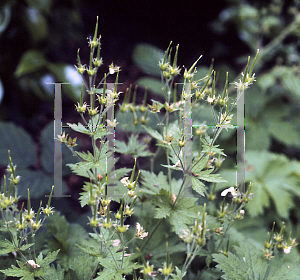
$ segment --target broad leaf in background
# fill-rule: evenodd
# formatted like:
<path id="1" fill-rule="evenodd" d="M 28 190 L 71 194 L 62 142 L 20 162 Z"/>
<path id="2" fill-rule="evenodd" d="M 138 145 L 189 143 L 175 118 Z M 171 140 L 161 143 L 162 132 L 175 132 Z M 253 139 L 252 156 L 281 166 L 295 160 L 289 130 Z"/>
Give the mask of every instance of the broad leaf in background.
<path id="1" fill-rule="evenodd" d="M 252 182 L 253 184 L 251 191 L 254 195 L 254 197 L 249 203 L 246 208 L 248 213 L 253 217 L 264 213 L 264 208 L 270 208 L 271 199 L 276 207 L 276 211 L 281 218 L 287 218 L 289 214 L 289 210 L 294 207 L 294 202 L 293 198 L 296 196 L 300 197 L 299 182 L 299 171 L 296 172 L 294 163 L 284 156 L 268 152 L 247 151 L 245 155 L 246 163 L 246 182 Z M 236 184 L 236 174 L 235 170 L 221 170 L 221 177 L 225 179 L 229 182 L 217 184 L 217 190 L 223 189 L 224 187 L 233 186 Z"/>
<path id="2" fill-rule="evenodd" d="M 134 49 L 132 58 L 135 63 L 144 73 L 149 74 L 160 77 L 161 74 L 158 62 L 162 60 L 164 56 L 164 52 L 155 46 L 144 43 L 140 44 L 138 44 Z"/>
<path id="3" fill-rule="evenodd" d="M 15 74 L 18 78 L 22 76 L 23 75 L 29 74 L 41 69 L 42 67 L 46 67 L 47 65 L 47 61 L 43 53 L 37 50 L 32 50 L 27 51 L 23 56 L 22 56 L 17 68 Z"/>
<path id="4" fill-rule="evenodd" d="M 62 90 L 75 102 L 79 102 L 77 101 L 80 100 L 81 90 L 82 80 L 80 75 L 73 66 L 65 64 L 58 64 L 60 63 L 54 64 L 48 63 L 47 66 L 48 68 L 55 77 L 56 78 L 56 82 L 61 83 L 69 83 L 71 84 L 66 84 L 62 86 Z"/>
<path id="5" fill-rule="evenodd" d="M 136 81 L 135 83 L 138 85 L 144 87 L 142 88 L 146 88 L 154 93 L 159 95 L 163 97 L 165 97 L 165 95 L 162 89 L 163 87 L 163 86 L 160 80 L 152 78 L 144 77 L 146 78 L 141 78 Z"/>
<path id="6" fill-rule="evenodd" d="M 221 276 L 223 279 L 232 280 L 246 280 L 259 279 L 263 280 L 274 279 L 280 280 L 285 279 L 285 280 L 294 279 L 300 279 L 300 268 L 299 264 L 293 264 L 283 263 L 282 255 L 270 260 L 270 261 L 263 259 L 263 254 L 261 250 L 256 248 L 252 245 L 246 242 L 242 242 L 239 246 L 234 246 L 236 251 L 235 255 L 234 253 L 228 252 L 228 257 L 222 254 L 213 254 L 214 260 L 218 263 L 216 267 L 221 269 L 225 274 Z"/>
<path id="7" fill-rule="evenodd" d="M 0 132 L 2 136 L 0 150 L 0 164 L 7 166 L 8 159 L 8 150 L 10 150 L 13 163 L 18 166 L 16 172 L 21 178 L 18 193 L 22 198 L 26 199 L 28 195 L 27 190 L 28 188 L 30 191 L 31 198 L 39 198 L 45 194 L 49 194 L 54 183 L 54 179 L 53 175 L 54 171 L 54 132 L 53 134 L 54 129 L 53 122 L 51 122 L 42 130 L 41 143 L 41 159 L 43 170 L 37 171 L 30 168 L 35 165 L 38 159 L 35 145 L 29 134 L 22 128 L 17 126 L 12 123 L 0 123 Z M 63 162 L 63 166 L 65 162 L 75 161 L 71 153 L 66 147 L 63 150 L 63 154 L 69 155 Z M 63 180 L 62 187 L 63 194 L 67 193 L 67 185 Z M 63 169 L 65 175 L 71 172 L 65 166 Z"/>
<path id="8" fill-rule="evenodd" d="M 151 156 L 154 154 L 147 150 L 147 145 L 144 144 L 138 141 L 137 136 L 133 134 L 131 134 L 127 144 L 121 141 L 117 140 L 115 140 L 115 151 L 124 154 L 129 154 L 133 156 L 134 158 Z"/>
<path id="9" fill-rule="evenodd" d="M 5 31 L 10 21 L 11 15 L 11 6 L 9 2 L 8 2 L 0 8 L 0 34 Z"/>
<path id="10" fill-rule="evenodd" d="M 0 147 L 0 164 L 6 166 L 8 162 L 8 150 L 10 150 L 14 165 L 15 164 L 20 168 L 25 168 L 31 166 L 35 164 L 37 160 L 37 153 L 34 146 L 34 143 L 30 135 L 22 128 L 12 123 L 7 123 L 1 122 L 0 125 L 1 144 Z"/>
<path id="11" fill-rule="evenodd" d="M 47 20 L 43 14 L 37 9 L 34 7 L 30 6 L 25 9 L 24 18 L 26 26 L 31 36 L 34 43 L 37 43 L 42 40 L 46 38 L 48 34 L 48 27 Z"/>

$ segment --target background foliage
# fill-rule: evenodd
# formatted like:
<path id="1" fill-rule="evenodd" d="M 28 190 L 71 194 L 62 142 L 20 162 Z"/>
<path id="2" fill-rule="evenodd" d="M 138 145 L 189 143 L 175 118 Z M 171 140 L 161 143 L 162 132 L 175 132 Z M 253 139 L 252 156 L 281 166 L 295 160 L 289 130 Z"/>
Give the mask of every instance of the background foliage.
<path id="1" fill-rule="evenodd" d="M 150 9 L 161 26 L 160 30 L 141 32 L 138 27 L 144 20 L 148 26 L 153 20 L 147 12 L 147 6 L 123 7 L 121 3 L 117 10 L 105 5 L 93 10 L 91 1 L 31 1 L 2 1 L 0 8 L 0 160 L 2 175 L 7 164 L 7 149 L 11 150 L 13 160 L 17 165 L 24 182 L 24 189 L 19 191 L 22 199 L 26 200 L 28 186 L 35 204 L 49 192 L 53 179 L 52 157 L 53 153 L 53 90 L 45 82 L 70 81 L 71 85 L 63 87 L 64 123 L 78 121 L 74 116 L 74 102 L 79 100 L 81 81 L 74 69 L 76 49 L 84 45 L 82 39 L 93 32 L 95 16 L 100 13 L 100 32 L 103 38 L 103 55 L 109 64 L 116 54 L 116 65 L 121 65 L 124 83 L 120 87 L 124 94 L 131 83 L 137 85 L 136 104 L 142 104 L 144 95 L 144 86 L 148 87 L 148 102 L 153 98 L 161 103 L 165 102 L 161 89 L 157 64 L 170 40 L 180 43 L 181 59 L 192 62 L 199 54 L 205 54 L 197 70 L 200 79 L 207 74 L 210 64 L 210 59 L 214 57 L 218 84 L 224 84 L 224 70 L 230 73 L 229 82 L 234 81 L 237 74 L 242 71 L 248 55 L 254 55 L 259 47 L 260 53 L 255 70 L 257 82 L 248 89 L 245 96 L 246 158 L 246 181 L 252 181 L 254 197 L 246 208 L 246 218 L 230 229 L 232 244 L 238 244 L 239 240 L 246 240 L 261 250 L 268 230 L 272 228 L 273 221 L 279 226 L 284 220 L 287 235 L 291 229 L 299 241 L 300 236 L 298 203 L 300 195 L 300 132 L 299 36 L 300 32 L 299 1 L 218 1 L 218 8 L 210 19 L 204 17 L 216 7 L 214 0 L 209 7 L 198 6 L 203 18 L 190 13 L 193 8 L 188 5 L 174 7 L 178 11 L 182 10 L 191 15 L 190 21 L 177 24 L 175 11 L 170 8 L 158 15 Z M 141 123 L 133 125 L 133 119 L 140 119 L 143 114 L 139 111 L 122 114 L 116 105 L 117 132 L 116 152 L 120 153 L 120 166 L 132 166 L 133 158 L 139 155 L 138 163 L 144 167 L 151 167 L 147 157 L 155 151 L 154 140 L 147 135 Z M 64 192 L 72 193 L 72 199 L 53 200 L 56 207 L 71 221 L 76 221 L 86 228 L 86 208 L 80 211 L 78 198 L 83 182 L 69 173 L 70 169 L 64 164 L 75 162 L 67 148 L 63 153 Z M 221 176 L 229 182 L 216 185 L 217 198 L 223 188 L 235 185 L 235 159 L 236 135 L 234 129 L 222 134 L 218 142 L 228 156 L 221 168 Z M 145 187 L 147 182 L 155 180 L 163 187 L 162 167 L 154 164 L 155 178 L 143 171 L 141 175 L 143 186 L 149 195 L 158 190 Z M 58 253 L 61 257 L 60 266 L 81 269 L 70 256 L 79 253 L 66 250 Z M 212 119 L 206 108 L 199 106 L 193 112 L 193 123 L 205 119 L 207 123 L 212 123 Z M 67 239 L 65 245 L 60 243 L 69 233 L 60 233 L 65 236 L 57 236 L 58 243 L 48 245 L 51 252 L 60 248 L 73 248 L 73 241 Z M 163 255 L 162 243 L 152 248 L 146 246 L 145 251 L 154 255 L 154 265 Z M 181 265 L 183 250 L 179 245 L 173 244 L 178 247 L 174 256 L 174 264 Z M 149 114 L 147 126 L 153 127 L 156 123 L 154 116 Z M 90 148 L 84 139 L 79 139 L 80 146 L 84 151 Z M 162 224 L 157 234 L 162 234 L 171 224 Z M 193 266 L 189 276 L 197 279 L 197 268 Z M 224 270 L 225 266 L 219 265 L 229 279 L 239 279 Z M 48 231 L 55 236 L 58 232 L 49 225 Z M 217 211 L 215 204 L 211 203 L 209 212 Z M 142 20 L 134 17 L 132 12 L 143 15 Z M 146 218 L 145 212 L 141 212 L 137 220 Z M 123 10 L 124 16 L 118 18 L 118 10 Z M 198 147 L 199 141 L 195 136 L 194 145 Z M 172 245 L 172 236 L 167 236 L 167 240 Z M 228 263 L 235 258 L 229 253 Z M 162 215 L 157 207 L 156 218 Z M 150 217 L 147 227 L 153 226 Z M 178 230 L 183 225 L 177 220 Z M 241 250 L 237 249 L 237 256 L 241 256 Z M 199 205 L 207 200 L 200 198 Z M 196 260 L 204 266 L 200 257 Z M 229 86 L 229 92 L 233 91 L 233 86 Z M 128 38 L 132 39 L 127 47 Z M 157 155 L 165 163 L 161 155 Z"/>

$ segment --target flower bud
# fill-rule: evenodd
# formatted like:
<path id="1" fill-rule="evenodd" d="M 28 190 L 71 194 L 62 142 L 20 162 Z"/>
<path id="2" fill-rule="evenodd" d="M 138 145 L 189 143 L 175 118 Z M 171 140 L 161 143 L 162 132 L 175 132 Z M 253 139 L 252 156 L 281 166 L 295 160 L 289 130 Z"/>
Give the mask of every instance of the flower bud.
<path id="1" fill-rule="evenodd" d="M 90 222 L 90 226 L 94 228 L 99 224 L 99 221 L 95 220 L 91 220 Z"/>
<path id="2" fill-rule="evenodd" d="M 88 201 L 88 205 L 91 206 L 93 206 L 96 202 L 96 200 L 94 199 L 89 199 Z"/>
<path id="3" fill-rule="evenodd" d="M 133 123 L 135 126 L 138 125 L 139 122 L 137 118 L 134 118 L 133 121 Z"/>
<path id="4" fill-rule="evenodd" d="M 205 244 L 205 239 L 204 239 L 200 237 L 199 236 L 196 240 L 197 244 L 200 246 L 204 246 Z"/>
<path id="5" fill-rule="evenodd" d="M 143 116 L 142 115 L 140 122 L 141 120 L 141 124 L 145 124 L 143 125 L 147 124 L 148 120 L 149 119 L 147 119 Z"/>
<path id="6" fill-rule="evenodd" d="M 102 59 L 101 58 L 99 59 L 95 58 L 93 61 L 94 66 L 96 67 L 100 67 L 103 63 Z"/>
<path id="7" fill-rule="evenodd" d="M 272 245 L 270 242 L 265 241 L 264 243 L 264 247 L 267 249 L 270 249 Z"/>
<path id="8" fill-rule="evenodd" d="M 15 176 L 17 177 L 12 180 L 12 181 L 14 185 L 17 185 L 20 181 L 20 176 Z"/>
<path id="9" fill-rule="evenodd" d="M 101 201 L 103 206 L 104 207 L 110 204 L 110 200 L 108 199 L 104 199 Z"/>
<path id="10" fill-rule="evenodd" d="M 139 108 L 140 112 L 144 113 L 145 112 L 147 108 L 143 105 L 140 105 Z"/>
<path id="11" fill-rule="evenodd" d="M 169 63 L 167 63 L 159 62 L 159 66 L 161 71 L 163 72 L 167 70 L 169 66 Z"/>
<path id="12" fill-rule="evenodd" d="M 169 71 L 165 71 L 164 70 L 163 75 L 166 79 L 168 79 L 172 76 L 171 75 Z"/>
<path id="13" fill-rule="evenodd" d="M 277 243 L 276 246 L 276 248 L 280 251 L 284 249 L 284 247 L 282 243 Z"/>
<path id="14" fill-rule="evenodd" d="M 119 226 L 118 225 L 117 230 L 119 233 L 123 233 L 127 230 L 128 226 L 121 225 L 123 226 Z"/>
<path id="15" fill-rule="evenodd" d="M 12 205 L 13 201 L 10 199 L 6 198 L 4 201 L 4 204 L 8 207 Z"/>
<path id="16" fill-rule="evenodd" d="M 89 76 L 94 76 L 96 73 L 96 68 L 92 68 L 94 69 L 88 69 L 87 72 Z"/>
<path id="17" fill-rule="evenodd" d="M 220 106 L 220 107 L 224 107 L 226 105 L 226 101 L 223 99 L 219 99 L 218 102 Z"/>
<path id="18" fill-rule="evenodd" d="M 216 195 L 214 194 L 209 194 L 208 197 L 209 200 L 212 201 L 216 199 Z"/>
<path id="19" fill-rule="evenodd" d="M 110 229 L 112 225 L 112 222 L 109 222 L 105 221 L 104 223 L 103 221 L 103 227 L 106 229 Z"/>
<path id="20" fill-rule="evenodd" d="M 39 229 L 41 226 L 40 222 L 35 223 L 37 222 L 32 222 L 31 224 L 31 228 L 35 231 Z"/>
<path id="21" fill-rule="evenodd" d="M 180 147 L 184 147 L 185 145 L 185 141 L 183 141 L 179 140 L 178 143 L 179 148 Z"/>

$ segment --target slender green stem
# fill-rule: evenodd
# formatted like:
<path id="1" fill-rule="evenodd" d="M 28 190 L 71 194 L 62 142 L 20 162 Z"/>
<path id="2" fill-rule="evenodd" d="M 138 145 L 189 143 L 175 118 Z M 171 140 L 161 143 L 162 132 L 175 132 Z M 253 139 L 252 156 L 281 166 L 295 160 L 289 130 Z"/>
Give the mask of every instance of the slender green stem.
<path id="1" fill-rule="evenodd" d="M 185 182 L 186 176 L 184 176 L 183 181 L 181 185 L 177 196 L 172 206 L 174 207 L 176 204 L 179 197 L 181 193 Z"/>
<path id="2" fill-rule="evenodd" d="M 94 275 L 96 272 L 98 268 L 98 263 L 95 267 L 95 269 L 93 270 L 91 275 L 88 280 L 92 280 L 94 276 Z"/>

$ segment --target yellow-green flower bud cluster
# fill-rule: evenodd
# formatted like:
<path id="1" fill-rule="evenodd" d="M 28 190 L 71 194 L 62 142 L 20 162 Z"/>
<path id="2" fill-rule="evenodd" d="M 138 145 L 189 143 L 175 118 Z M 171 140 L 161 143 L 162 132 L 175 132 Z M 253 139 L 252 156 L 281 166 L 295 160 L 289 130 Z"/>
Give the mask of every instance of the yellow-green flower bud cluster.
<path id="1" fill-rule="evenodd" d="M 263 252 L 264 258 L 269 260 L 274 257 L 276 250 L 278 251 L 282 251 L 286 254 L 290 253 L 290 252 L 292 248 L 293 247 L 297 246 L 296 239 L 292 239 L 291 237 L 291 233 L 290 231 L 289 236 L 286 241 L 285 239 L 284 241 L 285 225 L 283 221 L 281 229 L 279 233 L 274 233 L 275 222 L 274 221 L 273 226 L 268 238 L 264 243 L 264 248 Z"/>

